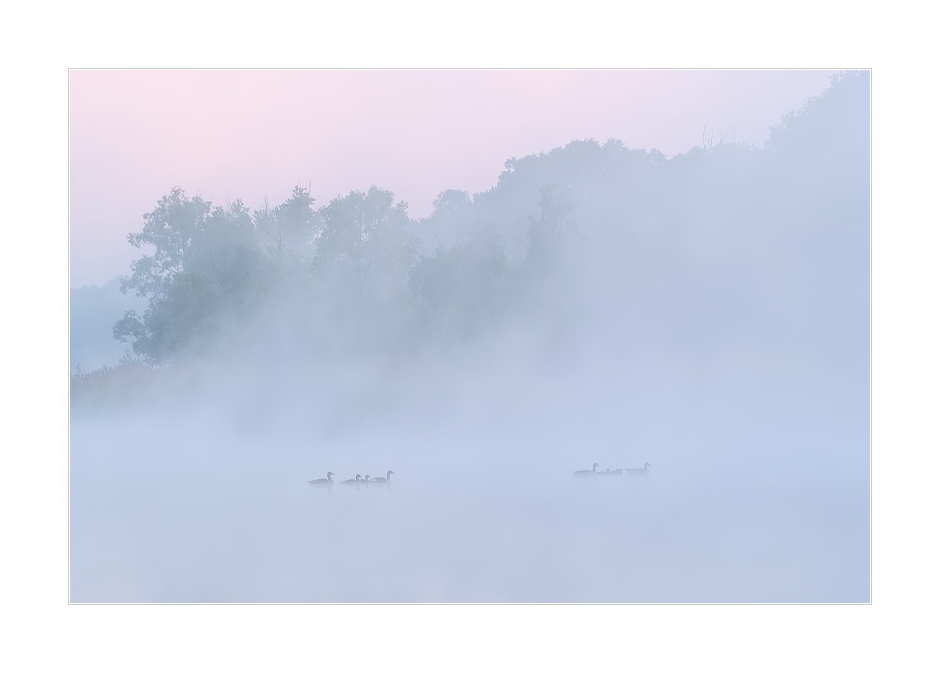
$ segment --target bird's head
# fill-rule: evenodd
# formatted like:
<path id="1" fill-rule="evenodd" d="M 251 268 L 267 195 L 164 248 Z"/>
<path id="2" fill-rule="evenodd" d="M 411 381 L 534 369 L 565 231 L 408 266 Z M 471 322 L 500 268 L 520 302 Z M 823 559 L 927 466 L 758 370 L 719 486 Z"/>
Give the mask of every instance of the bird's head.
<path id="1" fill-rule="evenodd" d="M 644 465 L 644 469 L 648 467 L 651 467 L 651 464 L 647 462 Z"/>
<path id="2" fill-rule="evenodd" d="M 330 476 L 334 476 L 335 473 L 329 472 L 327 474 L 328 479 Z"/>
<path id="3" fill-rule="evenodd" d="M 595 463 L 593 463 L 592 470 L 596 470 L 597 467 L 599 467 L 599 463 L 598 465 L 595 461 Z"/>

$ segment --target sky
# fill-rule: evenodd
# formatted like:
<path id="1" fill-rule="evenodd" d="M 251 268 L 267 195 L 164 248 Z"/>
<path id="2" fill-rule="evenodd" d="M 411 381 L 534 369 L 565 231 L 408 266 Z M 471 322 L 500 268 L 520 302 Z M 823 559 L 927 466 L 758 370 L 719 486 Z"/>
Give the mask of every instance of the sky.
<path id="1" fill-rule="evenodd" d="M 507 159 L 547 151 L 576 139 L 619 139 L 631 148 L 657 149 L 672 157 L 706 141 L 731 140 L 760 144 L 780 117 L 827 87 L 832 71 L 470 71 L 197 71 L 73 70 L 69 77 L 70 137 L 70 285 L 101 284 L 128 271 L 129 262 L 142 254 L 127 243 L 127 233 L 140 230 L 143 216 L 175 185 L 219 204 L 239 198 L 254 209 L 266 198 L 279 203 L 297 183 L 307 184 L 320 205 L 351 190 L 376 186 L 392 190 L 415 218 L 430 214 L 434 198 L 444 189 L 460 189 L 473 193 L 493 187 Z"/>

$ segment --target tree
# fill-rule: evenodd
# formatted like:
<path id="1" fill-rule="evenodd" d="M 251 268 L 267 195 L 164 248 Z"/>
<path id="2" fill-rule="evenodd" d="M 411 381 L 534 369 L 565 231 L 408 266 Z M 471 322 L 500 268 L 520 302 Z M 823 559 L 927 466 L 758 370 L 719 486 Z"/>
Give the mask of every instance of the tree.
<path id="1" fill-rule="evenodd" d="M 313 206 L 316 199 L 311 197 L 309 187 L 298 186 L 294 187 L 290 197 L 283 203 L 272 209 L 266 199 L 264 206 L 254 212 L 254 221 L 258 234 L 268 245 L 269 256 L 275 260 L 280 268 L 287 250 L 301 250 L 312 243 L 316 235 L 317 214 Z"/>
<path id="2" fill-rule="evenodd" d="M 156 209 L 144 216 L 144 228 L 140 233 L 129 235 L 128 240 L 133 246 L 152 245 L 156 251 L 133 262 L 131 276 L 122 280 L 121 292 L 134 290 L 137 296 L 149 298 L 149 304 L 142 316 L 131 310 L 112 327 L 113 336 L 122 342 L 134 339 L 133 352 L 151 361 L 162 361 L 181 349 L 195 338 L 216 331 L 223 313 L 243 314 L 254 302 L 261 290 L 257 280 L 258 258 L 254 226 L 248 211 L 240 200 L 225 208 L 215 207 L 198 197 L 189 200 L 178 186 L 159 201 Z"/>
<path id="3" fill-rule="evenodd" d="M 558 192 L 555 185 L 546 185 L 539 189 L 540 200 L 539 204 L 541 212 L 539 219 L 529 216 L 530 223 L 528 229 L 529 245 L 528 256 L 529 262 L 539 266 L 543 266 L 550 263 L 555 254 L 559 243 L 571 228 L 573 207 L 564 194 Z"/>
<path id="4" fill-rule="evenodd" d="M 407 280 L 407 273 L 414 261 L 417 246 L 407 229 L 409 221 L 405 202 L 395 203 L 393 193 L 373 187 L 366 194 L 355 190 L 345 197 L 333 200 L 321 211 L 322 227 L 316 240 L 317 253 L 314 262 L 317 273 L 343 286 L 351 287 L 360 299 L 367 297 L 378 298 L 401 289 Z"/>
<path id="5" fill-rule="evenodd" d="M 435 209 L 430 216 L 421 222 L 425 229 L 429 229 L 437 248 L 445 252 L 449 246 L 463 242 L 468 236 L 474 212 L 472 200 L 467 192 L 456 190 L 445 190 L 438 195 L 433 204 Z"/>
<path id="6" fill-rule="evenodd" d="M 197 196 L 189 200 L 180 187 L 174 187 L 169 194 L 160 199 L 156 209 L 144 215 L 144 227 L 140 233 L 128 235 L 128 242 L 136 248 L 146 245 L 154 246 L 154 255 L 145 255 L 131 264 L 131 276 L 122 280 L 121 291 L 134 290 L 138 297 L 163 297 L 174 274 L 183 270 L 186 257 L 196 233 L 204 224 L 211 210 L 211 204 Z"/>

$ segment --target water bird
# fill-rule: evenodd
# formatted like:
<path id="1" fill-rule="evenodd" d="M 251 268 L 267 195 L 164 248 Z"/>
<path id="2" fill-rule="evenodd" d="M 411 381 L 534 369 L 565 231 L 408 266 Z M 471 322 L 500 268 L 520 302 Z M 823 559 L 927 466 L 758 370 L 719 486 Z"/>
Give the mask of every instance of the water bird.
<path id="1" fill-rule="evenodd" d="M 395 473 L 388 469 L 386 477 L 377 477 L 373 478 L 372 483 L 378 483 L 376 484 L 386 483 L 390 483 L 390 476 Z"/>
<path id="2" fill-rule="evenodd" d="M 623 468 L 618 468 L 614 470 L 608 468 L 603 472 L 598 472 L 597 475 L 600 476 L 622 476 Z"/>
<path id="3" fill-rule="evenodd" d="M 332 477 L 335 474 L 331 472 L 327 472 L 327 478 L 321 479 L 308 480 L 308 482 L 311 486 L 332 488 L 334 484 Z"/>
<path id="4" fill-rule="evenodd" d="M 354 486 L 352 485 L 358 486 L 361 478 L 361 475 L 357 473 L 354 479 L 348 479 L 340 482 L 340 484 L 348 486 Z"/>
<path id="5" fill-rule="evenodd" d="M 626 469 L 627 474 L 635 477 L 639 476 L 646 477 L 648 474 L 648 467 L 651 467 L 651 463 L 645 462 L 643 468 L 630 468 Z"/>
<path id="6" fill-rule="evenodd" d="M 596 470 L 599 465 L 595 462 L 593 465 L 591 470 L 583 470 L 575 471 L 573 475 L 580 476 L 593 476 L 596 474 Z"/>

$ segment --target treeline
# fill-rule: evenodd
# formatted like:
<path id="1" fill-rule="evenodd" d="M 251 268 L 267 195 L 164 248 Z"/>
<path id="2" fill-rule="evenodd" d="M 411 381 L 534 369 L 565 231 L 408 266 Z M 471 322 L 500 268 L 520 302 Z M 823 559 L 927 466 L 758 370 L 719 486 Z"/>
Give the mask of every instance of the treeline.
<path id="1" fill-rule="evenodd" d="M 570 209 L 550 185 L 541 189 L 540 214 L 527 222 L 529 249 L 522 264 L 511 265 L 500 239 L 455 233 L 451 225 L 437 235 L 455 238 L 449 246 L 440 239 L 432 250 L 415 232 L 404 203 L 396 202 L 392 193 L 373 186 L 367 193 L 355 191 L 318 209 L 308 187 L 297 186 L 285 202 L 251 211 L 240 201 L 218 207 L 177 187 L 159 201 L 157 208 L 144 216 L 144 230 L 127 238 L 134 247 L 152 246 L 155 253 L 138 258 L 120 287 L 150 300 L 142 316 L 131 310 L 112 328 L 115 339 L 132 340 L 135 354 L 158 363 L 257 317 L 273 306 L 290 307 L 292 320 L 304 322 L 316 332 L 340 332 L 350 347 L 369 347 L 430 337 L 436 329 L 464 337 L 503 313 L 519 297 L 525 280 L 538 274 L 561 237 Z M 437 200 L 431 226 L 446 218 L 461 219 L 461 209 L 472 210 L 472 203 L 464 193 L 446 192 Z"/>
<path id="2" fill-rule="evenodd" d="M 548 153 L 508 161 L 494 189 L 473 196 L 454 190 L 441 193 L 429 217 L 414 221 L 392 193 L 375 187 L 318 204 L 307 186 L 297 186 L 284 202 L 251 210 L 239 200 L 221 207 L 176 188 L 160 200 L 128 242 L 149 252 L 133 263 L 121 289 L 149 300 L 142 314 L 130 311 L 112 327 L 115 339 L 132 342 L 135 355 L 154 363 L 210 352 L 233 340 L 276 339 L 318 353 L 413 352 L 443 341 L 467 339 L 510 318 L 540 312 L 557 299 L 590 306 L 614 322 L 624 316 L 676 336 L 691 331 L 706 342 L 709 334 L 747 330 L 779 335 L 808 320 L 818 329 L 834 328 L 836 340 L 867 321 L 868 251 L 868 73 L 847 73 L 835 78 L 830 89 L 781 121 L 764 148 L 721 143 L 668 159 L 659 153 L 626 149 L 619 141 L 579 141 Z"/>

